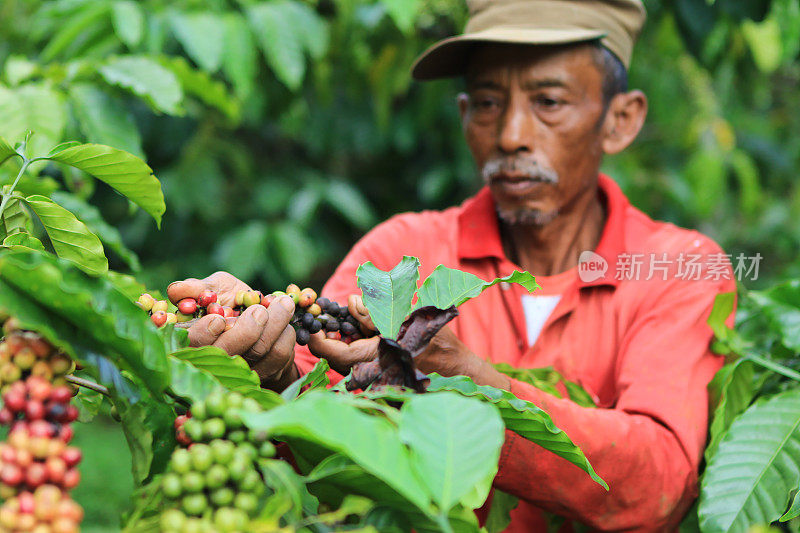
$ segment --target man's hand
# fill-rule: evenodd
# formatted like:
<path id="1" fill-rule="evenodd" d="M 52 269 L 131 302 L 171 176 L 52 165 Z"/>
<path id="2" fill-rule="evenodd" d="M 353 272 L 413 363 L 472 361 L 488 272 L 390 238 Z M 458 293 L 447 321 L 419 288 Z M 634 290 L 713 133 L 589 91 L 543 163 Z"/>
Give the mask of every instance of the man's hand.
<path id="1" fill-rule="evenodd" d="M 507 390 L 511 387 L 507 377 L 495 369 L 491 364 L 475 355 L 464 343 L 460 341 L 449 327 L 445 326 L 434 337 L 424 352 L 415 359 L 416 366 L 424 373 L 437 372 L 443 376 L 463 375 L 470 376 L 478 385 L 489 385 Z M 314 355 L 328 360 L 332 368 L 341 374 L 346 375 L 354 364 L 372 360 L 378 355 L 378 337 L 359 340 L 349 345 L 343 342 L 325 338 L 324 331 L 311 336 L 308 346 Z M 348 299 L 348 310 L 359 322 L 364 329 L 375 331 L 374 325 L 360 295 L 351 295 Z"/>
<path id="2" fill-rule="evenodd" d="M 258 374 L 263 386 L 280 391 L 299 377 L 294 361 L 295 331 L 289 324 L 295 309 L 294 302 L 286 296 L 274 300 L 268 309 L 260 305 L 251 305 L 237 318 L 235 324 L 226 332 L 226 320 L 219 315 L 207 315 L 199 319 L 188 330 L 190 346 L 217 346 L 232 355 L 241 355 Z M 250 289 L 245 283 L 225 272 L 217 272 L 202 280 L 191 278 L 171 284 L 167 290 L 168 296 L 174 304 L 186 297 L 197 298 L 202 291 L 211 290 L 217 293 L 219 304 L 233 306 L 236 292 Z"/>
<path id="3" fill-rule="evenodd" d="M 377 350 L 379 340 L 378 336 L 358 340 L 349 344 L 338 340 L 327 339 L 324 330 L 310 336 L 308 344 L 309 349 L 317 358 L 325 358 L 333 369 L 343 375 L 347 375 L 351 367 L 357 363 L 369 361 L 375 358 L 378 354 Z M 361 295 L 349 295 L 348 300 L 348 312 L 357 319 L 363 332 L 374 334 L 376 329 L 362 300 Z"/>

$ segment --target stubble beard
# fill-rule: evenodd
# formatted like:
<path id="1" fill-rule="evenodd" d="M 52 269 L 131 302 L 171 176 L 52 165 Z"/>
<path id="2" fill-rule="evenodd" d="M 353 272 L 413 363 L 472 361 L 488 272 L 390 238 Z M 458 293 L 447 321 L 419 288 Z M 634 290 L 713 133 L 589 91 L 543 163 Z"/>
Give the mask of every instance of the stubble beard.
<path id="1" fill-rule="evenodd" d="M 487 161 L 481 169 L 481 174 L 484 184 L 490 184 L 499 175 L 505 172 L 523 173 L 533 180 L 556 185 L 559 180 L 558 174 L 553 170 L 543 166 L 533 159 L 518 157 L 509 159 L 497 157 Z M 504 208 L 498 205 L 496 209 L 498 218 L 505 224 L 510 226 L 533 227 L 543 227 L 553 221 L 560 214 L 558 209 L 547 211 L 531 208 Z"/>

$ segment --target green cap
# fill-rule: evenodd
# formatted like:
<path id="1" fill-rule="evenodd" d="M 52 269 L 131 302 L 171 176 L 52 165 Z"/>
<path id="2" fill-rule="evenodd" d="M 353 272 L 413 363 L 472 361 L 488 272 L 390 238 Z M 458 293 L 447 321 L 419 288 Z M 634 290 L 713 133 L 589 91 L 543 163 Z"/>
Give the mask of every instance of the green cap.
<path id="1" fill-rule="evenodd" d="M 433 45 L 418 58 L 412 68 L 412 75 L 417 81 L 459 76 L 465 72 L 470 51 L 477 43 L 500 43 L 546 45 L 554 45 L 598 40 L 619 58 L 627 68 L 630 64 L 633 46 L 640 33 L 647 14 L 640 0 L 467 0 L 470 16 L 463 34 L 443 40 Z"/>

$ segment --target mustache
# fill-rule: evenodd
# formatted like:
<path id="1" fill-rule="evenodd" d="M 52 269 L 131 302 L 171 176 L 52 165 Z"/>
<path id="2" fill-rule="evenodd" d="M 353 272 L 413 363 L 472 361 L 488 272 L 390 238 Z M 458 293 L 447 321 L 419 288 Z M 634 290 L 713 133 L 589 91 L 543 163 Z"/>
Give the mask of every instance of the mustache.
<path id="1" fill-rule="evenodd" d="M 543 166 L 535 160 L 526 158 L 498 158 L 489 159 L 484 165 L 481 171 L 482 177 L 485 183 L 489 183 L 502 174 L 521 174 L 534 181 L 539 181 L 554 184 L 558 183 L 559 177 L 555 171 L 547 167 Z"/>

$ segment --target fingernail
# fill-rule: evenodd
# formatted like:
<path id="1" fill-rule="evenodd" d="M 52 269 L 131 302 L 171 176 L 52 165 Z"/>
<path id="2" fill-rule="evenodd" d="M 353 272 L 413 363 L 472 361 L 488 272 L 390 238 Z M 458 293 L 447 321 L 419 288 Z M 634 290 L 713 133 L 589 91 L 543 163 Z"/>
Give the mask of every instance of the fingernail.
<path id="1" fill-rule="evenodd" d="M 282 307 L 288 311 L 290 311 L 294 310 L 294 303 L 292 299 L 286 296 L 282 296 L 280 299 L 280 303 Z"/>
<path id="2" fill-rule="evenodd" d="M 180 282 L 176 281 L 171 283 L 170 283 L 167 288 L 168 291 L 169 289 L 169 288 L 178 283 Z"/>
<path id="3" fill-rule="evenodd" d="M 266 309 L 262 306 L 256 306 L 252 315 L 255 321 L 259 326 L 263 326 L 267 322 L 268 318 L 268 313 Z"/>
<path id="4" fill-rule="evenodd" d="M 207 328 L 208 332 L 212 335 L 217 336 L 224 332 L 226 325 L 225 319 L 221 317 L 217 318 L 216 317 L 208 324 Z"/>

